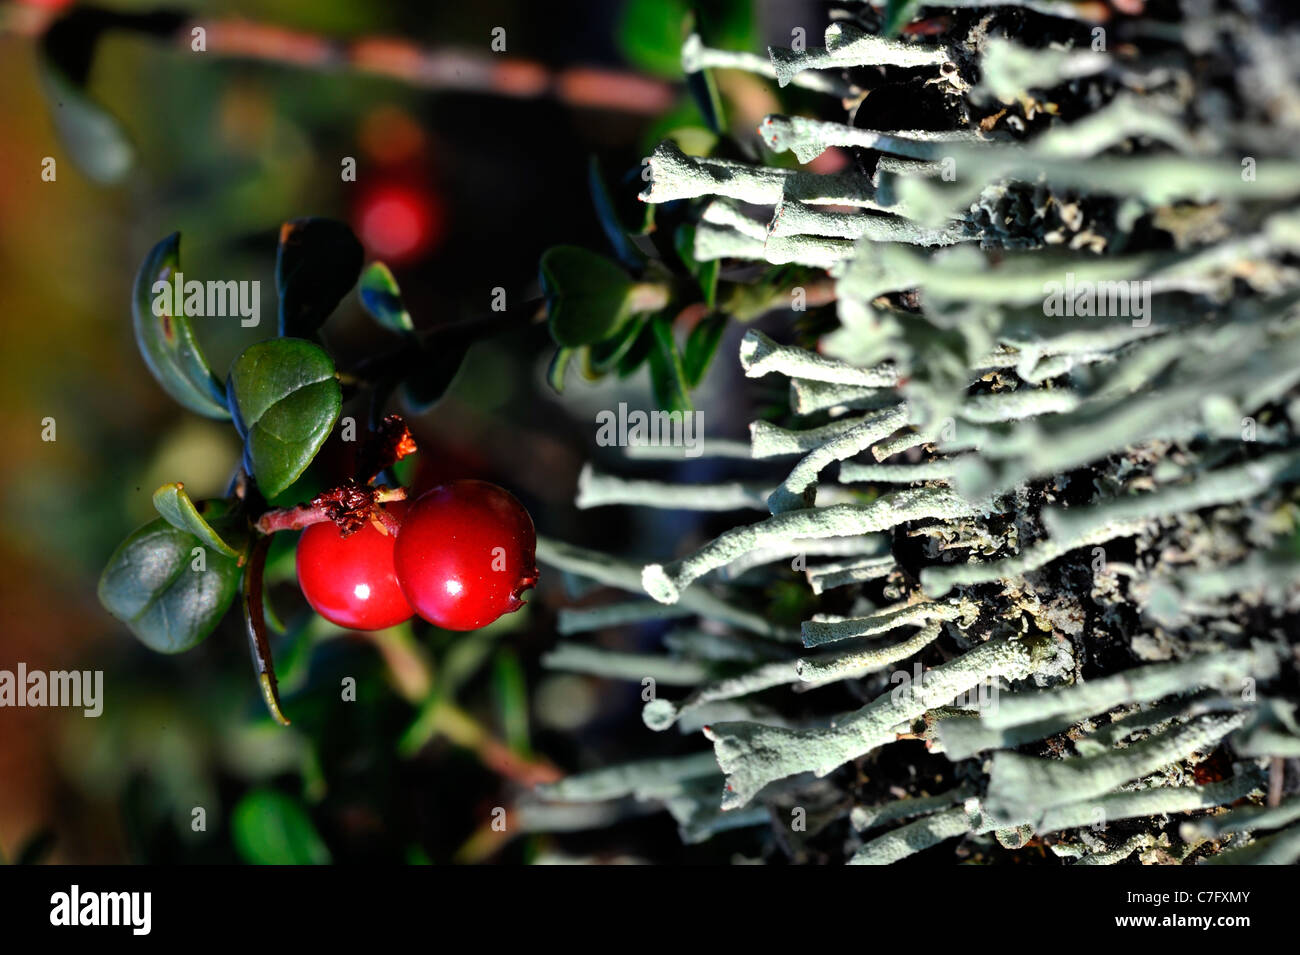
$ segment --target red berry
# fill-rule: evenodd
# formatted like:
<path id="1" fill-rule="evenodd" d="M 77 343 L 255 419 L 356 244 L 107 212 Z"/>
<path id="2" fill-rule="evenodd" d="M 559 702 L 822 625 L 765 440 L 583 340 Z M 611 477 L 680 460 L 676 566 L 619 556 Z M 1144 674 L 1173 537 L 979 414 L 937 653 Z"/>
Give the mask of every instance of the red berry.
<path id="1" fill-rule="evenodd" d="M 344 539 L 333 522 L 312 524 L 304 530 L 297 547 L 296 564 L 299 585 L 309 604 L 326 619 L 340 626 L 358 630 L 380 630 L 408 620 L 415 613 L 402 593 L 394 568 L 394 536 L 382 533 L 370 522 Z M 408 506 L 404 501 L 384 505 L 400 522 Z"/>
<path id="2" fill-rule="evenodd" d="M 410 604 L 422 618 L 445 629 L 462 631 L 480 628 L 523 605 L 520 594 L 536 584 L 538 574 L 535 560 L 536 536 L 531 518 L 521 504 L 508 492 L 488 482 L 460 479 L 431 489 L 410 507 L 399 531 L 394 557 L 398 580 Z"/>
<path id="3" fill-rule="evenodd" d="M 434 191 L 417 184 L 387 183 L 364 194 L 360 201 L 357 216 L 357 230 L 365 246 L 387 262 L 400 264 L 418 260 L 440 243 L 443 235 L 445 216 L 441 199 Z"/>

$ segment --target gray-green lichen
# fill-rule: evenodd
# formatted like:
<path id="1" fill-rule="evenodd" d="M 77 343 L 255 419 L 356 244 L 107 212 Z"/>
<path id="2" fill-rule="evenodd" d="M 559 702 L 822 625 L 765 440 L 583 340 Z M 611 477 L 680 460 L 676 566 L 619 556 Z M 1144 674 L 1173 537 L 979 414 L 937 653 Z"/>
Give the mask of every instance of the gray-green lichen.
<path id="1" fill-rule="evenodd" d="M 705 735 L 713 742 L 720 766 L 728 776 L 723 807 L 738 807 L 747 804 L 763 786 L 782 778 L 809 770 L 823 776 L 841 765 L 897 739 L 896 726 L 922 716 L 927 710 L 947 702 L 984 682 L 1001 678 L 1016 680 L 1027 678 L 1036 668 L 1047 665 L 1050 654 L 1043 640 L 1012 640 L 1004 638 L 988 642 L 945 664 L 927 670 L 919 684 L 910 683 L 882 695 L 828 729 L 799 731 L 753 723 L 721 723 L 705 728 Z"/>
<path id="2" fill-rule="evenodd" d="M 747 329 L 730 359 L 770 403 L 774 383 L 788 390 L 787 407 L 751 422 L 749 438 L 708 436 L 719 474 L 747 459 L 739 478 L 694 485 L 583 471 L 578 505 L 771 512 L 757 523 L 740 514 L 645 565 L 544 540 L 538 559 L 643 599 L 564 612 L 561 630 L 571 634 L 699 616 L 664 639 L 665 655 L 562 644 L 547 662 L 581 672 L 690 687 L 688 696 L 647 699 L 642 719 L 653 730 L 703 731 L 714 753 L 618 771 L 645 783 L 575 783 L 585 798 L 625 798 L 654 789 L 689 841 L 771 821 L 779 798 L 835 786 L 852 864 L 887 864 L 958 838 L 964 854 L 997 861 L 1039 835 L 1072 864 L 1293 863 L 1300 855 L 1299 716 L 1286 688 L 1296 686 L 1300 599 L 1300 168 L 1300 81 L 1286 52 L 1298 47 L 1236 11 L 1172 22 L 1154 49 L 1138 31 L 1123 52 L 1090 48 L 1069 25 L 1087 6 L 1059 0 L 949 1 L 947 35 L 883 38 L 875 2 L 837 13 L 821 48 L 722 52 L 690 35 L 682 51 L 685 71 L 743 70 L 830 96 L 824 116 L 769 109 L 753 141 L 773 163 L 687 155 L 671 140 L 654 149 L 642 200 L 695 209 L 695 258 L 749 269 L 796 266 L 833 287 L 835 302 L 815 317 Z M 917 102 L 942 100 L 912 124 L 872 112 L 897 83 Z M 929 772 L 899 779 L 881 749 L 901 740 Z M 834 685 L 868 703 L 851 712 L 824 688 Z M 836 158 L 830 174 L 791 166 Z"/>

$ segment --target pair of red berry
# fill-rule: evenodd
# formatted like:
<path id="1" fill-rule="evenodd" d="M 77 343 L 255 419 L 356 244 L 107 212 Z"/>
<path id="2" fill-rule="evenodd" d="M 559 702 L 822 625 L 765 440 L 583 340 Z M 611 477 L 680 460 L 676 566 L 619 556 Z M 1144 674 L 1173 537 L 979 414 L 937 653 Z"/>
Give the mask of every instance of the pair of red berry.
<path id="1" fill-rule="evenodd" d="M 524 605 L 519 595 L 537 582 L 535 529 L 528 513 L 510 493 L 488 482 L 462 479 L 436 487 L 412 503 L 394 502 L 385 506 L 400 525 L 396 536 L 383 533 L 372 523 L 344 538 L 333 522 L 313 524 L 304 531 L 297 547 L 296 564 L 300 588 L 310 605 L 327 620 L 349 629 L 376 630 L 400 624 L 415 614 L 440 627 L 460 631 L 477 629 Z"/>

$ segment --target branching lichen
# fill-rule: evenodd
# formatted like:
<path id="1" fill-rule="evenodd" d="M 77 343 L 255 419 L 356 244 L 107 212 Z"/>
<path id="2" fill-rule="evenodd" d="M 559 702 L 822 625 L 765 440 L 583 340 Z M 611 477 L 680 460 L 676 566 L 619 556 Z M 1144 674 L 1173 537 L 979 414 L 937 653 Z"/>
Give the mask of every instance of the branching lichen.
<path id="1" fill-rule="evenodd" d="M 650 156 L 644 202 L 677 204 L 694 223 L 694 263 L 721 260 L 722 275 L 755 276 L 765 299 L 795 316 L 748 329 L 729 357 L 755 385 L 750 440 L 710 435 L 711 484 L 635 480 L 583 470 L 578 504 L 726 511 L 767 507 L 770 518 L 716 520 L 707 539 L 643 566 L 543 540 L 539 560 L 651 600 L 565 610 L 565 633 L 693 615 L 703 619 L 667 634 L 659 653 L 562 645 L 547 662 L 583 672 L 693 687 L 682 700 L 650 699 L 642 717 L 652 729 L 702 730 L 714 746 L 711 774 L 666 762 L 657 795 L 691 841 L 733 826 L 760 826 L 817 786 L 832 788 L 839 824 L 874 833 L 850 861 L 883 865 L 961 837 L 963 854 L 994 862 L 1047 834 L 1056 855 L 1082 864 L 1294 861 L 1300 854 L 1293 759 L 1300 756 L 1294 644 L 1300 613 L 1297 498 L 1300 467 L 1300 163 L 1292 157 L 1300 90 L 1281 41 L 1235 10 L 1169 25 L 1157 46 L 1137 29 L 1121 53 L 1090 48 L 1070 23 L 1098 7 L 1058 0 L 959 0 L 945 4 L 942 36 L 880 36 L 882 1 L 837 12 L 821 49 L 713 51 L 692 34 L 682 52 L 687 73 L 740 69 L 831 96 L 824 116 L 797 105 L 764 105 L 757 139 L 770 156 L 834 172 L 687 155 L 671 141 Z M 928 746 L 926 770 L 902 779 L 877 751 L 900 738 Z M 577 787 L 615 800 L 644 790 L 618 776 Z M 680 449 L 629 449 L 629 457 L 681 460 Z M 826 685 L 871 701 L 849 714 Z M 776 376 L 788 379 L 788 409 L 773 405 Z M 799 297 L 815 281 L 821 307 Z M 757 155 L 746 141 L 724 155 Z M 1267 767 L 1270 804 L 1259 805 Z"/>

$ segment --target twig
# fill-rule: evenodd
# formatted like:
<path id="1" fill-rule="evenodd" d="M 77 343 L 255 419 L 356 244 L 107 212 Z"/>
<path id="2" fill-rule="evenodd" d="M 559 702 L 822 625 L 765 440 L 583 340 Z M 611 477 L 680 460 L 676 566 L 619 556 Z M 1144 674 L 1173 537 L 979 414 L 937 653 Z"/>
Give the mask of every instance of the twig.
<path id="1" fill-rule="evenodd" d="M 256 539 L 244 574 L 242 600 L 243 615 L 254 667 L 265 704 L 272 717 L 283 726 L 289 726 L 290 722 L 282 711 L 271 652 L 266 632 L 263 599 L 263 574 L 270 541 L 269 537 L 262 536 Z"/>

